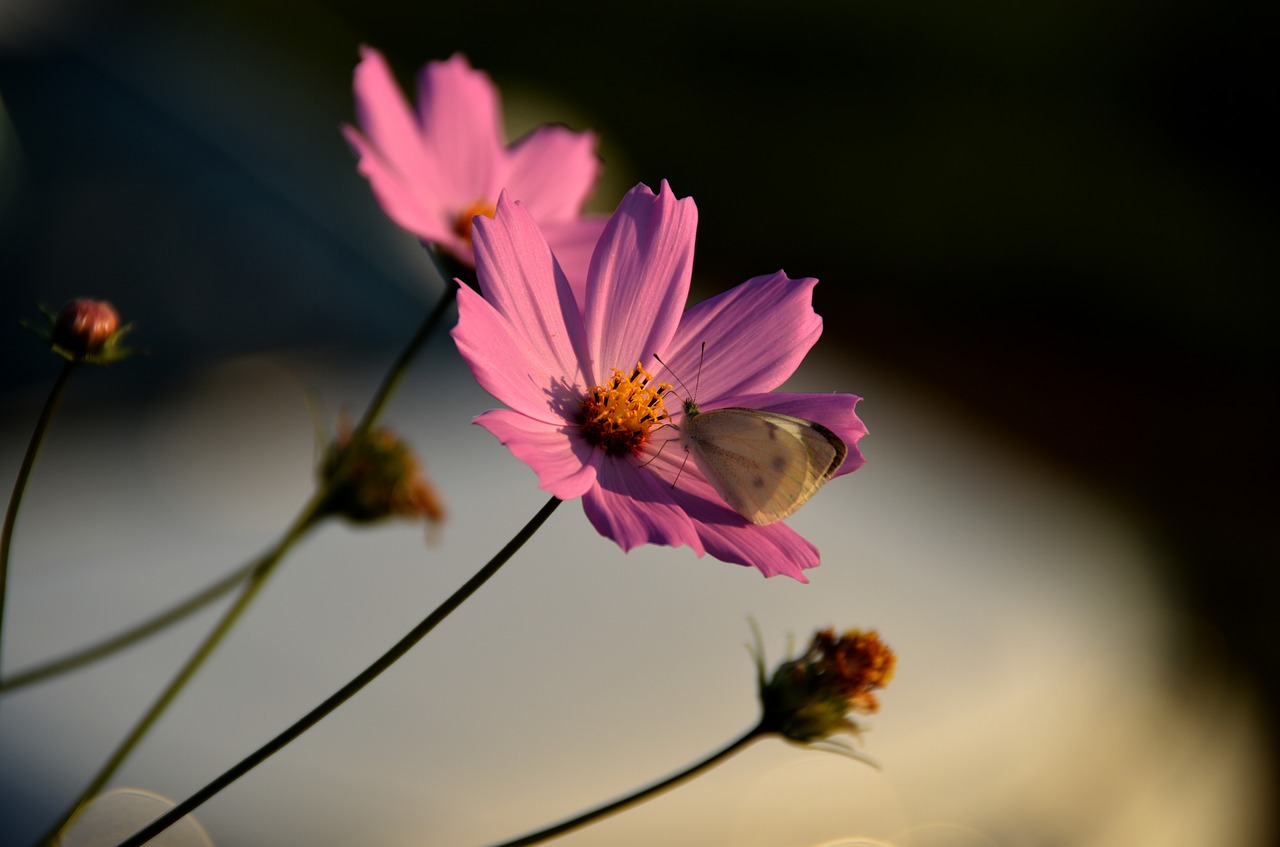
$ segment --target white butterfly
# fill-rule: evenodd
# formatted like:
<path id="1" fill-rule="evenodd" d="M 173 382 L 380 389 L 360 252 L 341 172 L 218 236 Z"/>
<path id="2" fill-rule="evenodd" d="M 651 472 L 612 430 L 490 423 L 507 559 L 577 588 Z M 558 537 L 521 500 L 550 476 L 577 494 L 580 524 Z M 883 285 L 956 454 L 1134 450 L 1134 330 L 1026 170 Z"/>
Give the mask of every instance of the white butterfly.
<path id="1" fill-rule="evenodd" d="M 701 412 L 693 400 L 684 401 L 684 419 L 680 427 L 685 442 L 697 465 L 725 501 L 745 518 L 759 525 L 766 525 L 787 517 L 807 501 L 842 465 L 848 453 L 845 443 L 829 429 L 815 422 L 775 412 L 733 407 Z"/>

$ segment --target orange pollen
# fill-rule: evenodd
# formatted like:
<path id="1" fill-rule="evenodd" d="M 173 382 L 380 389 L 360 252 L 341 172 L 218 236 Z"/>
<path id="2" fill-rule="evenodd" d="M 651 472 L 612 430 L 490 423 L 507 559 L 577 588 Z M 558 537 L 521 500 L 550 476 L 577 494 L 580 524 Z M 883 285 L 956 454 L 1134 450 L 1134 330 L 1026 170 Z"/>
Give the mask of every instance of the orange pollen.
<path id="1" fill-rule="evenodd" d="M 811 649 L 811 655 L 820 654 L 821 658 L 816 663 L 830 684 L 841 692 L 848 700 L 852 709 L 867 714 L 878 711 L 878 701 L 873 691 L 883 687 L 892 679 L 896 665 L 896 654 L 880 638 L 876 630 L 864 631 L 853 628 L 838 638 L 831 629 L 816 633 Z"/>
<path id="2" fill-rule="evenodd" d="M 470 246 L 472 242 L 472 234 L 473 218 L 479 214 L 492 219 L 496 213 L 496 206 L 492 203 L 482 199 L 477 199 L 458 213 L 453 224 L 453 229 L 456 235 Z"/>
<path id="3" fill-rule="evenodd" d="M 647 442 L 651 428 L 666 421 L 668 417 L 663 400 L 664 394 L 673 387 L 665 383 L 654 383 L 652 375 L 638 363 L 629 375 L 617 369 L 613 369 L 613 377 L 606 384 L 592 388 L 583 402 L 580 421 L 585 439 L 611 455 L 623 455 L 636 452 Z"/>

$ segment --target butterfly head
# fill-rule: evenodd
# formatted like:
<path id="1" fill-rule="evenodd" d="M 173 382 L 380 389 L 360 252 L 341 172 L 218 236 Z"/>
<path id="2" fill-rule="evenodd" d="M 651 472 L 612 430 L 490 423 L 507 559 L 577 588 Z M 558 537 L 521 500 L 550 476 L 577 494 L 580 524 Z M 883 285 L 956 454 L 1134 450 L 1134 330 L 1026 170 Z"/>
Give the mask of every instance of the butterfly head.
<path id="1" fill-rule="evenodd" d="M 694 392 L 690 392 L 688 388 L 679 377 L 662 359 L 657 353 L 653 354 L 654 358 L 672 375 L 685 393 L 685 398 L 682 403 L 685 421 L 691 421 L 701 413 L 696 403 L 697 389 L 701 374 L 702 364 L 702 357 L 705 353 L 705 341 L 700 354 L 698 369 L 698 378 L 695 382 Z"/>

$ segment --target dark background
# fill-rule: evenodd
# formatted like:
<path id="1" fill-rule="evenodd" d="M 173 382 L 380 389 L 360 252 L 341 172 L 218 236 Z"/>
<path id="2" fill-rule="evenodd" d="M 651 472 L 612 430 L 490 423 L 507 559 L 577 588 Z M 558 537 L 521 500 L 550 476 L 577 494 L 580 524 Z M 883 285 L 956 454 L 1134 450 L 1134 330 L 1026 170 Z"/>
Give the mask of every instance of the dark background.
<path id="1" fill-rule="evenodd" d="M 1280 668 L 1272 621 L 1280 546 L 1275 493 L 1277 176 L 1276 4 L 1077 0 L 880 3 L 657 3 L 545 8 L 545 4 L 362 3 L 6 3 L 0 22 L 0 95 L 9 125 L 0 173 L 0 318 L 1 391 L 44 391 L 57 366 L 16 321 L 80 293 L 113 300 L 153 355 L 84 380 L 81 390 L 104 401 L 150 390 L 218 357 L 284 347 L 391 349 L 415 327 L 437 284 L 408 279 L 382 252 L 392 237 L 337 130 L 354 116 L 349 83 L 360 42 L 381 48 L 409 88 L 418 65 L 461 49 L 506 91 L 541 92 L 600 132 L 612 186 L 667 179 L 701 209 L 696 274 L 710 292 L 777 268 L 822 279 L 815 298 L 828 326 L 826 341 L 950 401 L 954 409 L 1104 491 L 1139 519 L 1175 570 L 1170 575 L 1188 609 L 1188 634 L 1171 666 L 1193 687 L 1207 662 L 1254 682 L 1275 714 Z M 597 208 L 608 211 L 618 198 L 598 192 Z"/>

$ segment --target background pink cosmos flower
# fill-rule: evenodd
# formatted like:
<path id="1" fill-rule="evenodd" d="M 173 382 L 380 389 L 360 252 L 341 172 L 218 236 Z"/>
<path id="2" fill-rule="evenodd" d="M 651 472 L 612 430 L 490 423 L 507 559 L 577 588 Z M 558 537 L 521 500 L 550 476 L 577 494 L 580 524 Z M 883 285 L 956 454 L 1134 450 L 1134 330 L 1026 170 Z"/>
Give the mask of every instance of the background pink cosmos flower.
<path id="1" fill-rule="evenodd" d="M 627 550 L 643 543 L 690 546 L 695 552 L 806 581 L 803 571 L 820 563 L 817 549 L 784 523 L 754 525 L 727 505 L 686 454 L 679 439 L 680 403 L 666 403 L 667 426 L 654 417 L 657 380 L 647 381 L 637 362 L 657 376 L 655 352 L 679 374 L 697 375 L 702 351 L 699 402 L 704 412 L 732 405 L 771 410 L 820 422 L 845 441 L 850 451 L 837 476 L 864 464 L 855 442 L 867 431 L 855 413 L 856 395 L 769 393 L 791 374 L 820 335 L 822 322 L 810 306 L 814 279 L 791 280 L 781 273 L 757 277 L 683 312 L 689 286 L 697 215 L 692 198 L 677 200 L 664 181 L 657 196 L 642 184 L 630 191 L 609 220 L 592 257 L 583 300 L 577 299 L 532 215 L 518 203 L 501 198 L 494 218 L 476 221 L 476 269 L 482 296 L 463 285 L 459 293 L 459 322 L 452 335 L 481 385 L 510 408 L 487 411 L 475 419 L 537 473 L 541 488 L 562 499 L 583 498 L 585 512 L 597 530 Z M 616 427 L 597 426 L 595 398 L 613 398 Z"/>
<path id="2" fill-rule="evenodd" d="M 359 156 L 359 170 L 366 176 L 383 210 L 400 226 L 443 249 L 468 266 L 474 265 L 470 225 L 474 214 L 492 215 L 500 192 L 505 190 L 535 217 L 571 279 L 580 284 L 604 222 L 602 217 L 581 218 L 582 207 L 600 172 L 594 132 L 574 132 L 560 126 L 544 126 L 506 147 L 497 89 L 485 74 L 472 69 L 463 55 L 425 65 L 420 72 L 417 111 L 411 109 L 381 53 L 365 46 L 353 80 L 359 129 L 344 125 L 343 132 Z"/>

